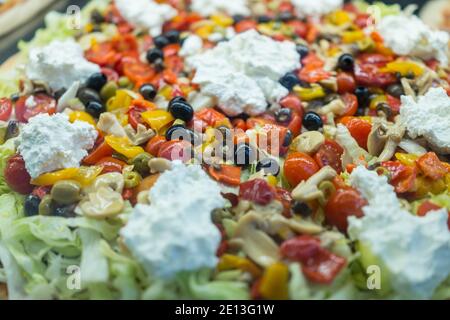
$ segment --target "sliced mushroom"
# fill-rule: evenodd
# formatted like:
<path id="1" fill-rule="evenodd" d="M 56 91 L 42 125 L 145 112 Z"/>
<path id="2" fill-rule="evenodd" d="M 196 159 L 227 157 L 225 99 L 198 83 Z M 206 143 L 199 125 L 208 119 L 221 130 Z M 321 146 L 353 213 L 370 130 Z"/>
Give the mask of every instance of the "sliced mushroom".
<path id="1" fill-rule="evenodd" d="M 326 105 L 320 108 L 317 112 L 322 115 L 325 115 L 329 113 L 333 113 L 335 115 L 339 116 L 345 113 L 346 110 L 346 106 L 344 102 L 340 99 L 335 99 Z"/>
<path id="2" fill-rule="evenodd" d="M 318 187 L 321 182 L 331 180 L 338 175 L 335 170 L 329 166 L 322 167 L 322 169 L 312 176 L 306 181 L 301 182 L 292 192 L 292 199 L 303 202 L 312 200 L 317 199 L 324 196 L 323 192 Z"/>
<path id="3" fill-rule="evenodd" d="M 81 211 L 85 216 L 97 219 L 101 219 L 115 216 L 120 213 L 121 213 L 124 208 L 124 201 L 121 194 L 108 187 L 100 187 L 96 192 L 90 193 L 86 199 L 80 202 L 79 207 Z"/>
<path id="4" fill-rule="evenodd" d="M 313 154 L 323 145 L 325 141 L 325 137 L 321 132 L 317 131 L 308 131 L 295 138 L 291 144 L 290 149 L 296 151 L 308 154 Z"/>
<path id="5" fill-rule="evenodd" d="M 119 173 L 114 172 L 112 173 L 107 173 L 99 176 L 89 188 L 88 186 L 87 192 L 90 193 L 103 187 L 107 187 L 111 188 L 114 192 L 122 193 L 124 188 L 124 179 L 123 175 Z"/>
<path id="6" fill-rule="evenodd" d="M 368 138 L 368 149 L 371 155 L 378 156 L 378 162 L 386 161 L 390 160 L 394 154 L 396 149 L 401 141 L 404 135 L 405 135 L 406 127 L 398 122 L 391 124 L 386 121 L 381 120 L 374 123 L 371 131 Z"/>
<path id="7" fill-rule="evenodd" d="M 371 155 L 377 156 L 381 153 L 385 146 L 388 138 L 381 121 L 377 121 L 373 123 L 371 131 L 368 137 L 367 146 L 368 146 L 368 150 Z"/>
<path id="8" fill-rule="evenodd" d="M 112 135 L 118 137 L 126 137 L 127 135 L 124 128 L 122 127 L 117 118 L 114 114 L 109 112 L 106 112 L 101 114 L 97 125 L 97 128 L 103 132 L 109 135 Z"/>
<path id="9" fill-rule="evenodd" d="M 254 261 L 261 266 L 267 267 L 280 260 L 279 247 L 275 242 L 265 231 L 268 227 L 267 222 L 261 216 L 254 212 L 249 212 L 249 213 L 240 218 L 238 222 L 233 240 L 237 240 L 244 252 Z"/>
<path id="10" fill-rule="evenodd" d="M 171 169 L 172 167 L 172 165 L 170 161 L 164 158 L 154 158 L 149 160 L 148 165 L 152 174 L 155 173 L 161 173 Z"/>
<path id="11" fill-rule="evenodd" d="M 360 147 L 355 139 L 351 135 L 347 127 L 338 123 L 335 137 L 336 141 L 344 150 L 342 158 L 342 163 L 344 170 L 348 164 L 354 164 L 358 165 L 360 164 L 364 164 L 373 157 L 364 149 Z"/>
<path id="12" fill-rule="evenodd" d="M 151 129 L 148 129 L 145 125 L 141 124 L 138 124 L 137 129 L 136 131 L 129 123 L 124 129 L 126 134 L 133 144 L 137 146 L 145 143 L 153 137 L 155 136 L 155 132 Z"/>
<path id="13" fill-rule="evenodd" d="M 409 80 L 406 78 L 402 78 L 401 80 L 401 84 L 402 84 L 405 95 L 410 96 L 414 98 L 416 98 L 416 93 L 412 87 L 410 80 Z"/>

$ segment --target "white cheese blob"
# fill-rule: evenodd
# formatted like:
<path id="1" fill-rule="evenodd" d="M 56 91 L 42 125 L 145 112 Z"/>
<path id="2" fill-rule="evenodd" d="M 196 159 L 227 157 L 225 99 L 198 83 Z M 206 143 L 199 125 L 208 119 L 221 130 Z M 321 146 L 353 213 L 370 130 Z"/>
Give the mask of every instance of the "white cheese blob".
<path id="1" fill-rule="evenodd" d="M 242 15 L 246 16 L 251 14 L 250 10 L 248 6 L 247 0 L 193 0 L 191 5 L 191 9 L 196 12 L 203 16 L 208 16 L 219 13 L 224 13 L 230 15 Z"/>
<path id="2" fill-rule="evenodd" d="M 450 274 L 450 234 L 447 224 L 448 212 L 444 209 L 430 213 L 424 217 L 415 216 L 403 209 L 396 195 L 392 186 L 388 184 L 387 178 L 360 166 L 353 171 L 350 177 L 352 186 L 357 188 L 368 201 L 368 205 L 363 208 L 364 217 L 359 219 L 355 217 L 349 217 L 349 234 L 352 239 L 360 241 L 363 245 L 370 248 L 371 252 L 382 263 L 382 274 L 387 268 L 389 282 L 394 292 L 402 298 L 421 299 L 431 298 L 435 290 Z"/>
<path id="3" fill-rule="evenodd" d="M 160 35 L 162 32 L 162 28 L 165 22 L 171 19 L 177 15 L 177 11 L 171 6 L 167 4 L 160 4 L 152 0 L 115 0 L 115 3 L 122 17 L 128 21 L 133 26 L 149 30 L 150 34 L 154 37 Z"/>
<path id="4" fill-rule="evenodd" d="M 426 139 L 435 150 L 441 153 L 450 154 L 450 98 L 444 89 L 440 88 L 431 88 L 424 96 L 420 96 L 416 102 L 412 97 L 406 96 L 401 96 L 402 105 L 400 109 L 400 115 L 402 120 L 405 124 L 410 138 L 416 138 L 422 136 Z"/>
<path id="5" fill-rule="evenodd" d="M 186 57 L 191 56 L 197 54 L 202 50 L 203 44 L 203 39 L 198 36 L 194 34 L 192 34 L 187 37 L 184 41 L 182 46 L 178 54 L 182 57 Z"/>
<path id="6" fill-rule="evenodd" d="M 443 31 L 436 31 L 424 23 L 421 19 L 416 16 L 396 15 L 391 15 L 383 18 L 377 25 L 377 29 L 383 38 L 386 46 L 393 50 L 397 55 L 407 55 L 425 59 L 437 58 L 443 65 L 448 65 L 448 43 L 450 39 L 449 35 Z"/>
<path id="7" fill-rule="evenodd" d="M 288 90 L 279 83 L 279 79 L 287 73 L 301 67 L 300 57 L 293 42 L 286 41 L 278 42 L 266 36 L 260 35 L 256 30 L 250 30 L 237 35 L 227 42 L 221 42 L 214 48 L 188 58 L 186 62 L 188 68 L 197 69 L 193 82 L 200 85 L 203 94 L 217 98 L 218 105 L 228 116 L 234 116 L 244 113 L 254 116 L 262 113 L 266 110 L 268 103 L 276 103 L 288 94 Z"/>
<path id="8" fill-rule="evenodd" d="M 97 65 L 88 61 L 84 57 L 84 52 L 80 45 L 76 43 L 73 39 L 63 41 L 55 40 L 45 47 L 32 49 L 29 54 L 29 61 L 26 70 L 26 74 L 29 79 L 44 81 L 55 91 L 65 87 L 67 89 L 76 81 L 84 82 L 92 74 L 100 71 L 100 67 Z"/>
<path id="9" fill-rule="evenodd" d="M 127 224 L 121 231 L 126 245 L 133 254 L 143 265 L 148 272 L 158 277 L 170 278 L 180 271 L 196 270 L 204 267 L 213 268 L 217 263 L 216 251 L 221 241 L 221 236 L 218 229 L 211 220 L 211 213 L 215 209 L 224 207 L 225 201 L 222 197 L 219 185 L 215 182 L 198 166 L 186 166 L 175 160 L 172 170 L 164 172 L 149 192 L 150 205 L 139 204 L 134 208 Z"/>
<path id="10" fill-rule="evenodd" d="M 62 169 L 79 167 L 82 159 L 89 153 L 86 151 L 92 149 L 96 140 L 98 134 L 96 129 L 91 125 L 85 122 L 77 121 L 70 123 L 67 115 L 63 114 L 56 114 L 51 116 L 47 114 L 40 114 L 30 119 L 21 132 L 18 150 L 25 162 L 26 169 L 32 178 L 36 178 L 42 174 Z"/>
<path id="11" fill-rule="evenodd" d="M 343 0 L 292 0 L 292 4 L 293 4 L 296 10 L 297 15 L 301 17 L 311 16 L 315 17 L 319 17 L 341 8 L 343 4 Z"/>

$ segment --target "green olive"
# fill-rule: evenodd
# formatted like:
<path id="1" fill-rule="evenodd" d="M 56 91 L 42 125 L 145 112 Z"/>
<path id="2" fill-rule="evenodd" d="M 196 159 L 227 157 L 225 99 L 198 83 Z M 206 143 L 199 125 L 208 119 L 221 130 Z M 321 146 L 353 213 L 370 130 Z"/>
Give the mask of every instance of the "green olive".
<path id="1" fill-rule="evenodd" d="M 131 160 L 131 164 L 134 166 L 134 170 L 140 174 L 140 175 L 145 176 L 150 173 L 150 167 L 149 169 L 148 163 L 152 158 L 151 154 L 145 153 L 141 153 Z"/>
<path id="2" fill-rule="evenodd" d="M 72 204 L 80 200 L 81 187 L 79 183 L 75 181 L 71 180 L 65 180 L 61 181 L 58 181 L 53 187 L 51 191 L 51 195 L 53 200 L 59 204 L 66 205 Z"/>
<path id="3" fill-rule="evenodd" d="M 52 207 L 53 201 L 51 196 L 49 195 L 45 195 L 42 199 L 39 205 L 39 215 L 47 216 L 51 215 L 52 211 Z"/>
<path id="4" fill-rule="evenodd" d="M 132 85 L 131 81 L 127 77 L 123 76 L 119 78 L 118 83 L 119 87 L 124 88 L 129 88 L 131 84 Z"/>
<path id="5" fill-rule="evenodd" d="M 142 179 L 141 175 L 139 173 L 132 171 L 124 173 L 125 187 L 126 188 L 134 188 L 138 186 Z"/>
<path id="6" fill-rule="evenodd" d="M 118 91 L 118 86 L 115 81 L 110 81 L 106 83 L 101 90 L 100 93 L 101 98 L 105 101 L 109 100 L 111 97 L 115 96 L 117 89 Z"/>

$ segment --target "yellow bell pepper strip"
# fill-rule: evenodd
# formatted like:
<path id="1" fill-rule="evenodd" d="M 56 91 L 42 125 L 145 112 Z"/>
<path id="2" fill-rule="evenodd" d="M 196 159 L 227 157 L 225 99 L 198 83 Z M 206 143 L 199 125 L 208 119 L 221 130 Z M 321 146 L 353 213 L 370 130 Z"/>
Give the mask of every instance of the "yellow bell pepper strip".
<path id="1" fill-rule="evenodd" d="M 249 273 L 255 278 L 259 278 L 262 273 L 259 267 L 251 261 L 249 259 L 229 254 L 225 254 L 221 256 L 221 257 L 217 267 L 219 271 L 233 270 L 238 269 Z"/>
<path id="2" fill-rule="evenodd" d="M 342 10 L 337 10 L 327 16 L 327 20 L 333 24 L 339 26 L 343 25 L 352 21 L 349 15 L 346 11 Z"/>
<path id="3" fill-rule="evenodd" d="M 306 88 L 296 85 L 293 89 L 296 95 L 303 101 L 309 101 L 321 98 L 325 96 L 326 94 L 324 90 L 321 86 L 316 84 L 312 84 L 310 88 Z"/>
<path id="4" fill-rule="evenodd" d="M 384 95 L 379 95 L 374 98 L 371 100 L 369 108 L 372 110 L 376 110 L 377 106 L 381 103 L 385 103 L 387 102 L 387 98 L 386 95 L 382 94 Z"/>
<path id="5" fill-rule="evenodd" d="M 96 123 L 94 119 L 91 115 L 86 112 L 82 111 L 74 111 L 69 114 L 69 121 L 72 123 L 78 120 L 79 121 L 87 122 L 95 127 L 96 125 Z"/>
<path id="6" fill-rule="evenodd" d="M 130 90 L 124 89 L 120 89 L 122 90 L 117 90 L 116 95 L 108 100 L 107 103 L 106 107 L 108 112 L 111 112 L 115 110 L 124 108 L 128 108 L 133 100 L 139 98 L 139 96 L 134 92 Z"/>
<path id="7" fill-rule="evenodd" d="M 285 300 L 289 298 L 288 288 L 289 272 L 288 267 L 284 264 L 278 262 L 268 267 L 265 271 L 261 281 L 259 289 L 261 294 L 262 298 L 272 300 Z"/>
<path id="8" fill-rule="evenodd" d="M 357 31 L 347 31 L 343 32 L 342 37 L 342 41 L 347 44 L 356 42 L 362 40 L 366 37 L 363 31 L 359 30 Z"/>
<path id="9" fill-rule="evenodd" d="M 145 152 L 143 148 L 139 146 L 134 146 L 128 137 L 123 137 L 107 136 L 105 139 L 106 143 L 113 149 L 120 154 L 124 155 L 125 156 L 130 159 L 135 157 L 140 154 Z"/>
<path id="10" fill-rule="evenodd" d="M 413 167 L 416 166 L 416 161 L 419 157 L 418 155 L 412 154 L 400 153 L 396 153 L 395 156 L 397 160 L 398 160 L 404 165 Z"/>
<path id="11" fill-rule="evenodd" d="M 225 28 L 230 26 L 233 25 L 233 20 L 232 18 L 225 15 L 217 14 L 215 15 L 213 15 L 209 18 L 218 26 L 223 27 Z"/>
<path id="12" fill-rule="evenodd" d="M 399 60 L 392 62 L 388 63 L 385 67 L 381 69 L 382 72 L 399 73 L 403 76 L 406 76 L 410 74 L 414 74 L 414 76 L 420 76 L 423 74 L 424 70 L 422 66 L 417 63 L 410 61 L 400 61 Z"/>
<path id="13" fill-rule="evenodd" d="M 171 123 L 175 120 L 173 116 L 167 111 L 163 110 L 154 110 L 150 111 L 146 111 L 141 114 L 143 120 L 153 129 L 158 132 L 163 128 L 170 124 Z"/>
<path id="14" fill-rule="evenodd" d="M 80 183 L 83 186 L 88 186 L 92 184 L 95 180 L 101 173 L 103 169 L 101 166 L 86 166 L 88 167 L 83 166 L 82 168 L 81 166 L 75 176 L 74 175 L 71 179 L 76 181 Z"/>
<path id="15" fill-rule="evenodd" d="M 31 184 L 38 186 L 51 186 L 55 184 L 57 182 L 62 180 L 66 180 L 73 179 L 78 173 L 80 169 L 78 168 L 66 168 L 68 169 L 64 169 L 57 171 L 43 174 L 36 178 L 31 181 Z"/>

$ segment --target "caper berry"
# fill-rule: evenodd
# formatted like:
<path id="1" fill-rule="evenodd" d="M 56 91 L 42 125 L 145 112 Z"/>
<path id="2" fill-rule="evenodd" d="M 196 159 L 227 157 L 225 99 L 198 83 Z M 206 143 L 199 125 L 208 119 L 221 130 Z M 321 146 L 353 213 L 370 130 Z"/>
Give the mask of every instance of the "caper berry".
<path id="1" fill-rule="evenodd" d="M 145 153 L 141 153 L 131 160 L 131 164 L 134 166 L 134 170 L 140 174 L 140 175 L 145 176 L 149 174 L 150 173 L 150 169 L 148 165 L 148 163 L 152 158 L 151 154 Z"/>
<path id="2" fill-rule="evenodd" d="M 100 95 L 103 101 L 105 101 L 105 102 L 115 95 L 118 89 L 118 85 L 113 81 L 109 81 L 103 87 L 100 92 Z"/>
<path id="3" fill-rule="evenodd" d="M 51 195 L 53 200 L 59 204 L 64 205 L 68 205 L 77 202 L 80 198 L 81 187 L 79 183 L 75 181 L 71 180 L 64 180 L 62 181 L 58 181 L 53 187 L 51 191 Z"/>

